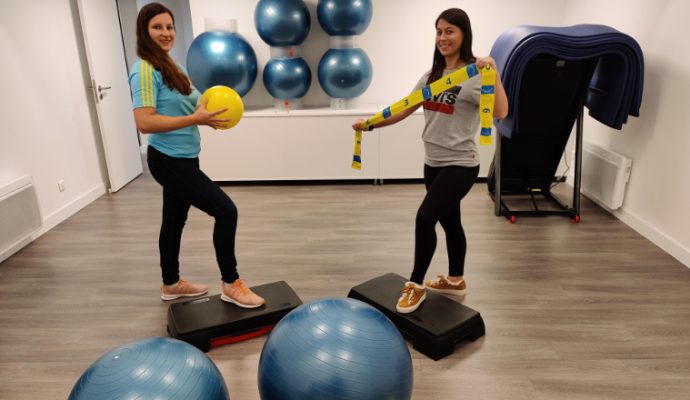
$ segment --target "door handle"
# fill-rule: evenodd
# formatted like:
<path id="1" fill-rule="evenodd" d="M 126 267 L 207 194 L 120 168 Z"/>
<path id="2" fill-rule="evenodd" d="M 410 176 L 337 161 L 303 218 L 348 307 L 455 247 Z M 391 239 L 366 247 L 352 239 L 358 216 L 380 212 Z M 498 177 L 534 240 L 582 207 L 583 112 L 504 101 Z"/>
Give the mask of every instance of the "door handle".
<path id="1" fill-rule="evenodd" d="M 98 85 L 98 87 L 97 87 L 99 95 L 98 96 L 100 100 L 103 100 L 104 96 L 104 91 L 111 89 L 111 86 L 104 86 Z"/>

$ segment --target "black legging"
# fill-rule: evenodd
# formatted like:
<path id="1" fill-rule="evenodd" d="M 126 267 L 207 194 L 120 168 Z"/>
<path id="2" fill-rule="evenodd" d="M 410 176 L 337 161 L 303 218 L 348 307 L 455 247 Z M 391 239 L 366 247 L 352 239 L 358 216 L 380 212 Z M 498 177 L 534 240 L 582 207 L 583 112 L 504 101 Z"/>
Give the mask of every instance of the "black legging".
<path id="1" fill-rule="evenodd" d="M 217 259 L 223 282 L 231 283 L 238 278 L 237 265 L 235 254 L 235 238 L 238 214 L 236 206 L 225 192 L 199 169 L 199 158 L 177 158 L 168 156 L 149 146 L 147 160 L 150 171 L 155 180 L 163 187 L 163 203 L 162 222 L 159 239 L 160 262 L 163 283 L 167 285 L 173 284 L 179 280 L 179 255 L 182 232 L 190 209 L 192 205 L 215 218 L 213 241 Z"/>
<path id="2" fill-rule="evenodd" d="M 435 229 L 436 223 L 440 222 L 445 232 L 449 264 L 449 276 L 459 276 L 464 274 L 464 266 L 466 251 L 466 238 L 461 222 L 460 202 L 469 191 L 477 178 L 480 166 L 472 167 L 451 166 L 443 167 L 432 167 L 424 165 L 424 176 L 427 193 L 418 210 L 416 218 L 414 267 L 410 280 L 417 283 L 422 284 L 436 248 L 437 242 L 437 237 Z"/>

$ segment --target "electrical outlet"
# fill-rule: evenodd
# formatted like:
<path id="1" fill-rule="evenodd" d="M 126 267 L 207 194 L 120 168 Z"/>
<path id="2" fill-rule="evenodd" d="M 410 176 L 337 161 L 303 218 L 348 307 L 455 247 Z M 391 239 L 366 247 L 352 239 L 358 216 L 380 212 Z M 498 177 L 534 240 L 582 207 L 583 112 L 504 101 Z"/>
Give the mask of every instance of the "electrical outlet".
<path id="1" fill-rule="evenodd" d="M 57 183 L 59 191 L 62 192 L 65 190 L 65 184 L 64 180 L 59 180 Z"/>

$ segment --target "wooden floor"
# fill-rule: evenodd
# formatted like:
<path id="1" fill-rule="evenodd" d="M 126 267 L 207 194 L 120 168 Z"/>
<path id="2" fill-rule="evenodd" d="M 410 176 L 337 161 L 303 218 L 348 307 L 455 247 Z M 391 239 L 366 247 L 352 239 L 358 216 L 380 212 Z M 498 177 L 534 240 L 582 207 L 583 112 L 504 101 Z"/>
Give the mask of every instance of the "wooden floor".
<path id="1" fill-rule="evenodd" d="M 453 355 L 436 362 L 410 348 L 414 369 L 414 399 L 559 399 L 690 399 L 690 270 L 606 212 L 583 199 L 582 222 L 575 225 L 566 217 L 522 218 L 513 226 L 495 215 L 484 184 L 477 184 L 463 204 L 463 220 L 469 240 L 466 274 L 469 288 L 464 304 L 481 312 L 486 324 L 487 334 L 479 340 L 460 344 Z M 160 220 L 161 189 L 145 174 L 116 194 L 102 197 L 0 265 L 0 399 L 65 399 L 82 372 L 103 353 L 123 343 L 152 336 L 165 336 L 167 303 L 160 301 L 157 238 Z M 237 246 L 241 274 L 252 285 L 285 279 L 305 302 L 328 296 L 345 296 L 352 286 L 389 271 L 407 276 L 411 270 L 414 216 L 424 191 L 421 184 L 301 186 L 224 186 L 240 209 Z M 232 399 L 259 399 L 256 383 L 258 360 L 265 337 L 214 349 L 209 354 L 224 376 Z M 212 219 L 193 210 L 184 235 L 181 262 L 184 276 L 211 286 L 211 294 L 219 293 L 219 276 L 211 243 Z M 428 277 L 447 271 L 443 235 Z"/>

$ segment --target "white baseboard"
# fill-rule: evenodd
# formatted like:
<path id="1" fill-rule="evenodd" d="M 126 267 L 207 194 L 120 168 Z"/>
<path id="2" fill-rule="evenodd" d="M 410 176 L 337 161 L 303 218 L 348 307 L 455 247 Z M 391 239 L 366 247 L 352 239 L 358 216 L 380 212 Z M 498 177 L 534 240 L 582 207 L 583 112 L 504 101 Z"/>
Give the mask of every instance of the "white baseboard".
<path id="1" fill-rule="evenodd" d="M 106 193 L 106 189 L 104 184 L 100 183 L 89 190 L 71 202 L 44 218 L 41 229 L 32 236 L 32 240 L 34 240 L 73 215 Z"/>
<path id="2" fill-rule="evenodd" d="M 0 263 L 1 263 L 8 258 L 27 245 L 33 240 L 33 236 L 28 236 L 21 239 L 15 243 L 11 245 L 3 251 L 0 251 Z"/>
<path id="3" fill-rule="evenodd" d="M 647 222 L 622 208 L 614 211 L 610 211 L 613 215 L 675 258 L 690 269 L 690 250 L 682 245 Z"/>

